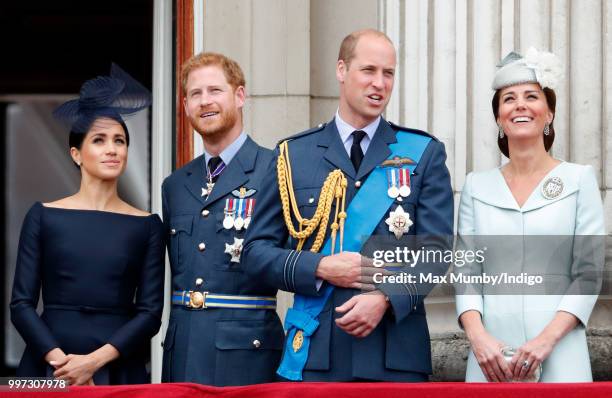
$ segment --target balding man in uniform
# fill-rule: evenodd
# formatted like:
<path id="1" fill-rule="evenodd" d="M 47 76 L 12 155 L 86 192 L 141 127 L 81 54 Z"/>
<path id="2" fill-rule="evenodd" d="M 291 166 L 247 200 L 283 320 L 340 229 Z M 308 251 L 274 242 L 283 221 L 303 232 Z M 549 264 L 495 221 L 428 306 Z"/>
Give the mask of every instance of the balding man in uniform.
<path id="1" fill-rule="evenodd" d="M 287 335 L 283 358 L 277 374 L 289 380 L 324 381 L 426 381 L 432 369 L 429 336 L 423 300 L 434 284 L 403 283 L 380 283 L 370 278 L 372 269 L 359 253 L 367 243 L 377 238 L 400 242 L 407 237 L 417 237 L 420 248 L 441 251 L 446 249 L 453 232 L 453 199 L 443 144 L 426 132 L 390 124 L 381 116 L 390 98 L 394 84 L 397 60 L 393 44 L 384 33 L 373 30 L 362 30 L 350 34 L 342 42 L 335 72 L 341 89 L 338 110 L 330 122 L 293 136 L 279 145 L 276 166 L 264 179 L 265 190 L 259 199 L 260 211 L 255 215 L 253 228 L 249 230 L 243 254 L 247 273 L 275 287 L 295 293 L 295 305 L 288 311 L 285 324 Z M 402 267 L 398 272 L 416 275 L 422 271 L 443 276 L 449 264 L 441 262 Z"/>

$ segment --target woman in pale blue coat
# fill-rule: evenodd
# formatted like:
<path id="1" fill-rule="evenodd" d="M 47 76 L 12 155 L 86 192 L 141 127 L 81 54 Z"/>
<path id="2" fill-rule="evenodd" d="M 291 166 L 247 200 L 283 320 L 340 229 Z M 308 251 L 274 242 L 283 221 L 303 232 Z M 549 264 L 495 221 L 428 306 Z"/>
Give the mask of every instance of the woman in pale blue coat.
<path id="1" fill-rule="evenodd" d="M 502 62 L 493 82 L 495 93 L 492 103 L 493 111 L 499 130 L 498 146 L 509 161 L 506 165 L 489 171 L 469 173 L 462 192 L 459 211 L 458 232 L 462 237 L 495 235 L 506 236 L 506 244 L 513 247 L 501 256 L 488 250 L 482 263 L 473 262 L 463 267 L 456 267 L 454 272 L 469 275 L 498 274 L 506 271 L 516 274 L 541 272 L 545 263 L 543 282 L 547 289 L 556 288 L 555 294 L 524 294 L 536 292 L 523 287 L 519 296 L 510 291 L 493 293 L 490 287 L 482 283 L 474 294 L 457 293 L 456 300 L 458 317 L 471 345 L 465 381 L 497 381 L 526 380 L 542 369 L 540 382 L 592 382 L 592 377 L 585 328 L 596 300 L 600 282 L 598 275 L 603 267 L 603 252 L 604 218 L 600 193 L 593 168 L 557 160 L 548 153 L 554 139 L 555 94 L 553 89 L 562 74 L 554 55 L 530 49 L 524 58 L 512 52 Z M 508 363 L 502 353 L 505 347 L 514 347 L 516 353 Z M 489 238 L 490 247 L 496 245 L 494 238 Z M 523 237 L 515 240 L 511 235 Z"/>

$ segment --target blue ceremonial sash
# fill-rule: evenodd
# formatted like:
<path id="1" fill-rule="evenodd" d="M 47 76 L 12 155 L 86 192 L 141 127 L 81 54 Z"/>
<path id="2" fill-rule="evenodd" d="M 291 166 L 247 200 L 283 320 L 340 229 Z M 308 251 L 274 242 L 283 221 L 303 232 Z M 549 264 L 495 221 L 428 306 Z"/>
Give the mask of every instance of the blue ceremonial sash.
<path id="1" fill-rule="evenodd" d="M 310 337 L 315 332 L 319 325 L 318 317 L 332 293 L 335 286 L 323 282 L 321 295 L 316 297 L 295 294 L 293 307 L 288 310 L 285 320 L 285 327 L 287 334 L 282 361 L 276 373 L 289 380 L 302 381 L 302 372 L 308 359 Z M 376 166 L 351 202 L 347 210 L 347 222 L 345 226 L 343 247 L 344 251 L 360 252 L 362 246 L 367 240 L 395 200 L 387 195 L 388 181 L 385 168 Z M 399 130 L 396 134 L 397 142 L 389 146 L 392 152 L 388 159 L 392 159 L 396 157 L 413 159 L 415 164 L 408 165 L 411 174 L 416 167 L 425 149 L 431 140 L 430 137 Z M 293 341 L 297 330 L 302 330 L 303 341 L 298 350 L 294 352 Z M 321 252 L 325 255 L 329 255 L 331 250 L 331 238 L 328 238 Z"/>

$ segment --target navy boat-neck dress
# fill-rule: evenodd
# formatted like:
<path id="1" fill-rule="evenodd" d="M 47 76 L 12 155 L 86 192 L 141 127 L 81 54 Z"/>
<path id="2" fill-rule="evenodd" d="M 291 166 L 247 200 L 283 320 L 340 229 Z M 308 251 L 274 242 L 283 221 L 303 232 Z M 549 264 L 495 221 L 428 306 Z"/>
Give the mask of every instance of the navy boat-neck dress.
<path id="1" fill-rule="evenodd" d="M 121 356 L 94 373 L 95 384 L 125 384 L 148 383 L 149 379 L 145 366 L 148 361 L 147 350 L 151 337 L 155 335 L 160 327 L 163 304 L 164 262 L 164 238 L 162 222 L 157 215 L 137 216 L 99 211 L 49 208 L 38 202 L 27 213 L 22 228 L 10 308 L 12 321 L 27 345 L 17 372 L 18 376 L 44 377 L 52 375 L 53 368 L 44 361 L 44 356 L 54 348 L 59 347 L 67 354 L 87 354 L 110 342 L 119 352 Z M 42 290 L 43 312 L 39 315 L 36 311 L 41 286 Z"/>

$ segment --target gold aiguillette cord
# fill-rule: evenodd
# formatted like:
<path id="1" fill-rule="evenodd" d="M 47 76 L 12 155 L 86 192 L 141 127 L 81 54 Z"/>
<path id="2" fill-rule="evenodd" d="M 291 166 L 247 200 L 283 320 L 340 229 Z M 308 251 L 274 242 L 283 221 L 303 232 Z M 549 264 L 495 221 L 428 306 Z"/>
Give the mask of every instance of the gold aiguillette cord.
<path id="1" fill-rule="evenodd" d="M 296 250 L 301 251 L 305 242 L 314 232 L 318 228 L 313 244 L 309 251 L 318 253 L 323 244 L 331 213 L 331 207 L 335 199 L 335 213 L 333 221 L 330 227 L 331 231 L 331 254 L 335 253 L 337 234 L 339 229 L 340 234 L 339 251 L 343 251 L 344 226 L 347 215 L 345 211 L 347 180 L 341 170 L 337 169 L 329 173 L 321 189 L 316 210 L 312 218 L 306 219 L 301 216 L 297 203 L 293 186 L 291 167 L 288 149 L 288 141 L 280 143 L 280 152 L 277 164 L 278 182 L 284 218 L 289 234 L 298 241 Z M 293 225 L 292 212 L 298 224 L 298 229 Z"/>

